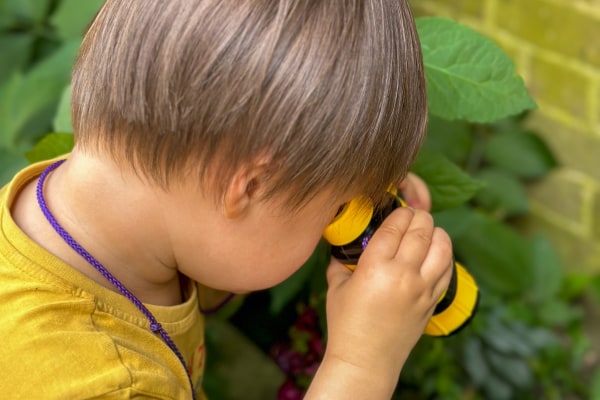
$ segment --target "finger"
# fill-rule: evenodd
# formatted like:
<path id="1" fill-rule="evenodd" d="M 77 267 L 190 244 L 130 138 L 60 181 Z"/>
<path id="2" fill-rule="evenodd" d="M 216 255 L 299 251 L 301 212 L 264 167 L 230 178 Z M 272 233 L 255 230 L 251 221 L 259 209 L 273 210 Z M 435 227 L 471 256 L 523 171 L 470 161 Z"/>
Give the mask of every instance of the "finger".
<path id="1" fill-rule="evenodd" d="M 429 253 L 432 242 L 434 230 L 434 225 L 432 216 L 427 212 L 420 210 L 415 210 L 414 215 L 398 249 L 396 259 L 404 266 L 415 269 L 420 269 L 421 265 Z"/>
<path id="2" fill-rule="evenodd" d="M 329 287 L 337 287 L 344 283 L 353 273 L 344 265 L 336 259 L 332 257 L 329 265 L 326 272 L 326 276 L 327 282 Z"/>
<path id="3" fill-rule="evenodd" d="M 409 184 L 409 181 L 407 176 L 405 179 L 400 182 L 397 186 L 397 187 L 400 191 L 404 191 L 406 189 Z"/>
<path id="4" fill-rule="evenodd" d="M 452 274 L 453 266 L 452 245 L 451 240 L 445 231 L 440 228 L 435 228 L 432 239 L 432 243 L 429 251 L 425 259 L 422 264 L 420 273 L 425 280 L 436 283 L 434 291 L 441 293 L 447 288 Z"/>
<path id="5" fill-rule="evenodd" d="M 404 235 L 409 227 L 414 216 L 414 210 L 410 208 L 398 208 L 388 215 L 386 218 L 375 232 L 370 240 L 368 245 L 362 254 L 361 259 L 368 259 L 376 256 L 380 259 L 389 260 L 393 259 L 396 255 Z"/>
<path id="6" fill-rule="evenodd" d="M 409 206 L 427 211 L 430 211 L 431 207 L 431 196 L 427 185 L 423 179 L 413 173 L 409 173 L 403 182 L 398 187 L 402 194 L 403 198 Z"/>

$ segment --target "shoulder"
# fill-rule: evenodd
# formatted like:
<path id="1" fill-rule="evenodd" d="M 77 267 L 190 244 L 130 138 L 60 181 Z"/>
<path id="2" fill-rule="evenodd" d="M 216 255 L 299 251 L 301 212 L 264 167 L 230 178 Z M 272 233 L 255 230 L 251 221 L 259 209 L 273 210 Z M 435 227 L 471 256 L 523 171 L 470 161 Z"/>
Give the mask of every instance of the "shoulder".
<path id="1" fill-rule="evenodd" d="M 132 324 L 97 311 L 94 302 L 88 299 L 74 297 L 70 300 L 63 296 L 49 294 L 42 291 L 39 295 L 41 301 L 36 304 L 21 304 L 17 301 L 4 303 L 9 312 L 0 318 L 0 336 L 5 339 L 0 349 L 0 369 L 3 373 L 1 385 L 4 393 L 12 393 L 18 398 L 46 398 L 64 399 L 87 398 L 129 398 L 139 395 L 146 398 L 181 399 L 187 388 L 181 385 L 165 359 L 164 345 L 149 332 Z"/>

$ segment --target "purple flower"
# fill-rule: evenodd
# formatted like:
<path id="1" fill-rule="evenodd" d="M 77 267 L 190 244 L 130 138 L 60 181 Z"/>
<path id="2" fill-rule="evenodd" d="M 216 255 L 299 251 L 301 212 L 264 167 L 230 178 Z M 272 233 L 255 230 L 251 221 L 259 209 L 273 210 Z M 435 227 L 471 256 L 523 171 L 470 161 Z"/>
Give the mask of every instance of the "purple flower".
<path id="1" fill-rule="evenodd" d="M 288 378 L 283 384 L 278 391 L 277 400 L 302 400 L 304 395 L 304 391 L 297 387 L 293 381 Z"/>

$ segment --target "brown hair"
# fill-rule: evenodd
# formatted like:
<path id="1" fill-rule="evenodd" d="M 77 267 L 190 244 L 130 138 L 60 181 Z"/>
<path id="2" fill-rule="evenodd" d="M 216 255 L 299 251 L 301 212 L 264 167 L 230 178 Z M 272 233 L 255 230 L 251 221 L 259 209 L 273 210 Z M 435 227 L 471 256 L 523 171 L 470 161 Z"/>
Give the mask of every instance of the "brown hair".
<path id="1" fill-rule="evenodd" d="M 220 161 L 216 193 L 221 196 L 232 174 L 241 165 L 267 149 L 277 166 L 268 182 L 270 195 L 291 191 L 290 204 L 300 205 L 321 189 L 346 190 L 350 187 L 378 201 L 389 184 L 403 179 L 423 139 L 427 113 L 424 76 L 419 43 L 411 11 L 405 0 L 107 0 L 86 34 L 73 73 L 72 111 L 77 147 L 108 151 L 115 159 L 128 161 L 134 169 L 165 187 L 176 177 L 193 175 L 202 179 L 218 153 Z"/>

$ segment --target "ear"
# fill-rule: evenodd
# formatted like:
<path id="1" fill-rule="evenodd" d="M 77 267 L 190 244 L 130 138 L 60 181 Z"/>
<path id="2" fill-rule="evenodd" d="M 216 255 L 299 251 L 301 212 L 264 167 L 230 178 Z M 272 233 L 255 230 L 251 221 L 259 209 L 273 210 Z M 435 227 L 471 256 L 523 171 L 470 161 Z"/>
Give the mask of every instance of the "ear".
<path id="1" fill-rule="evenodd" d="M 268 165 L 269 160 L 265 157 L 260 157 L 249 163 L 244 164 L 237 170 L 226 189 L 223 206 L 224 216 L 231 219 L 240 217 L 247 211 L 254 200 L 260 197 L 264 187 L 264 178 Z"/>

